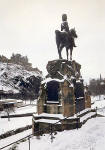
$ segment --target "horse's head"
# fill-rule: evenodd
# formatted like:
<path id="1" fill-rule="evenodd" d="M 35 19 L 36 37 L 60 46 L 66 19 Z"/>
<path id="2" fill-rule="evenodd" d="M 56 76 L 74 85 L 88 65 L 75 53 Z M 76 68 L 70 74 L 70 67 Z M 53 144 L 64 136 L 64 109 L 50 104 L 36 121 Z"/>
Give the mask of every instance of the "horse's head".
<path id="1" fill-rule="evenodd" d="M 77 36 L 75 28 L 74 28 L 70 30 L 71 35 L 73 38 L 77 38 L 79 36 Z"/>

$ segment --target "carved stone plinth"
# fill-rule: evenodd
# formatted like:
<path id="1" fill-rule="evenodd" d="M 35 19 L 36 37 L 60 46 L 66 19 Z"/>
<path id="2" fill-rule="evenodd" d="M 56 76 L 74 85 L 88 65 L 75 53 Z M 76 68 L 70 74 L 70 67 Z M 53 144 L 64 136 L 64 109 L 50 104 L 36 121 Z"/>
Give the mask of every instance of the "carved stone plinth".
<path id="1" fill-rule="evenodd" d="M 73 76 L 75 77 L 78 73 L 79 78 L 80 77 L 80 73 L 81 65 L 74 61 L 70 61 L 66 60 L 62 59 L 64 60 L 59 60 L 49 61 L 46 67 L 47 70 L 49 74 L 48 73 L 47 77 L 51 77 L 53 79 L 54 78 L 63 79 L 64 74 L 65 75 L 69 77 L 69 79 L 72 75 Z"/>

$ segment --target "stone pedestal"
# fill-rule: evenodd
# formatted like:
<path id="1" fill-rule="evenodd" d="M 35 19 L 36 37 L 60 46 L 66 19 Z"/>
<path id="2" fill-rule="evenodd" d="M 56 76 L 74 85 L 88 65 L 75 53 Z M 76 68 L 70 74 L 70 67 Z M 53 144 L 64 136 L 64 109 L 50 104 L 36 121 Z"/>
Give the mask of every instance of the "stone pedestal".
<path id="1" fill-rule="evenodd" d="M 75 61 L 59 60 L 52 60 L 54 61 L 49 61 L 46 68 L 47 68 L 48 74 L 45 79 L 45 80 L 42 81 L 40 88 L 40 94 L 39 94 L 37 110 L 39 117 L 34 117 L 36 116 L 33 117 L 34 119 L 33 123 L 36 125 L 32 127 L 35 129 L 37 125 L 41 123 L 41 128 L 43 123 L 37 120 L 35 124 L 35 118 L 43 119 L 48 118 L 52 120 L 52 113 L 53 114 L 57 115 L 61 115 L 64 117 L 69 117 L 73 116 L 77 113 L 85 109 L 86 108 L 90 108 L 91 106 L 91 100 L 86 88 L 84 92 L 84 88 L 83 79 L 82 80 L 80 69 L 81 69 L 81 65 Z M 60 118 L 58 117 L 54 117 L 53 120 L 60 120 Z M 66 124 L 71 124 L 68 119 L 68 123 Z M 46 117 L 46 115 L 50 115 L 50 117 Z M 44 125 L 48 126 L 46 124 L 46 123 Z M 39 116 L 44 116 L 42 117 Z"/>
<path id="2" fill-rule="evenodd" d="M 38 114 L 44 113 L 55 114 L 62 114 L 66 117 L 68 116 L 72 116 L 76 113 L 84 109 L 85 109 L 85 98 L 87 98 L 84 94 L 84 89 L 83 80 L 80 73 L 81 65 L 75 61 L 59 60 L 55 60 L 53 61 L 49 61 L 46 68 L 47 68 L 48 74 L 46 77 L 47 78 L 43 81 L 42 81 L 40 89 L 40 95 L 38 101 Z"/>
<path id="3" fill-rule="evenodd" d="M 78 63 L 74 61 L 70 61 L 66 60 L 62 59 L 64 60 L 57 60 L 49 61 L 46 67 L 47 71 L 48 71 L 48 73 L 47 77 L 51 77 L 52 79 L 55 78 L 59 79 L 63 79 L 64 74 L 65 75 L 69 77 L 70 78 L 71 76 L 75 77 L 78 72 L 78 76 L 80 77 L 80 73 L 81 65 Z"/>

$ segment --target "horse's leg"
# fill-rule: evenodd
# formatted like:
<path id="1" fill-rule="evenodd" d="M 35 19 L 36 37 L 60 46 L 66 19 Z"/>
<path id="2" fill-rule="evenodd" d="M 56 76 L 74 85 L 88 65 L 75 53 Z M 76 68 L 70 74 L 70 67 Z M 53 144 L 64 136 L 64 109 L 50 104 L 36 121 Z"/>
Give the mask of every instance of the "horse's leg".
<path id="1" fill-rule="evenodd" d="M 62 59 L 61 52 L 60 50 L 59 53 L 59 59 Z"/>
<path id="2" fill-rule="evenodd" d="M 61 52 L 60 47 L 60 43 L 58 41 L 57 46 L 59 57 L 60 60 L 61 58 Z"/>
<path id="3" fill-rule="evenodd" d="M 59 59 L 63 59 L 62 58 L 61 52 L 64 46 L 62 44 L 59 49 Z"/>
<path id="4" fill-rule="evenodd" d="M 70 60 L 72 60 L 72 50 L 74 49 L 70 49 Z"/>
<path id="5" fill-rule="evenodd" d="M 59 59 L 62 59 L 61 54 L 61 49 L 60 48 L 58 49 Z"/>
<path id="6" fill-rule="evenodd" d="M 56 42 L 58 51 L 59 59 L 60 57 L 60 52 L 59 51 L 60 43 L 57 39 L 56 37 Z"/>
<path id="7" fill-rule="evenodd" d="M 61 53 L 59 49 L 59 46 L 58 48 L 59 60 L 61 56 Z"/>
<path id="8" fill-rule="evenodd" d="M 68 61 L 68 49 L 66 47 L 66 51 L 67 59 Z"/>

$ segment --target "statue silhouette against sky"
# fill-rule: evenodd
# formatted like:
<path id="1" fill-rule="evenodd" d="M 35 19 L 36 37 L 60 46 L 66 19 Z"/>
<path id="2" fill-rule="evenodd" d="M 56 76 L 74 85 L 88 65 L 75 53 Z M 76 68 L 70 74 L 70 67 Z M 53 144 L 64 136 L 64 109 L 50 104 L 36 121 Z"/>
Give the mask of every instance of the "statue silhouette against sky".
<path id="1" fill-rule="evenodd" d="M 62 17 L 61 30 L 62 31 L 69 33 L 68 34 L 69 37 L 70 35 L 70 33 L 68 24 L 67 19 L 67 15 L 65 14 L 63 14 Z M 73 46 L 76 47 L 74 40 L 74 38 L 72 38 L 73 42 L 72 40 L 73 44 Z"/>
<path id="2" fill-rule="evenodd" d="M 73 47 L 76 47 L 74 39 L 77 38 L 77 34 L 76 33 L 75 28 L 69 30 L 69 28 L 67 20 L 67 16 L 68 15 L 64 14 L 62 16 L 61 31 L 57 30 L 55 31 L 56 37 L 56 42 L 58 50 L 59 58 L 60 59 L 62 59 L 61 52 L 64 47 L 66 48 L 67 58 L 68 61 L 68 51 L 70 48 L 70 60 L 72 60 L 72 55 Z"/>

